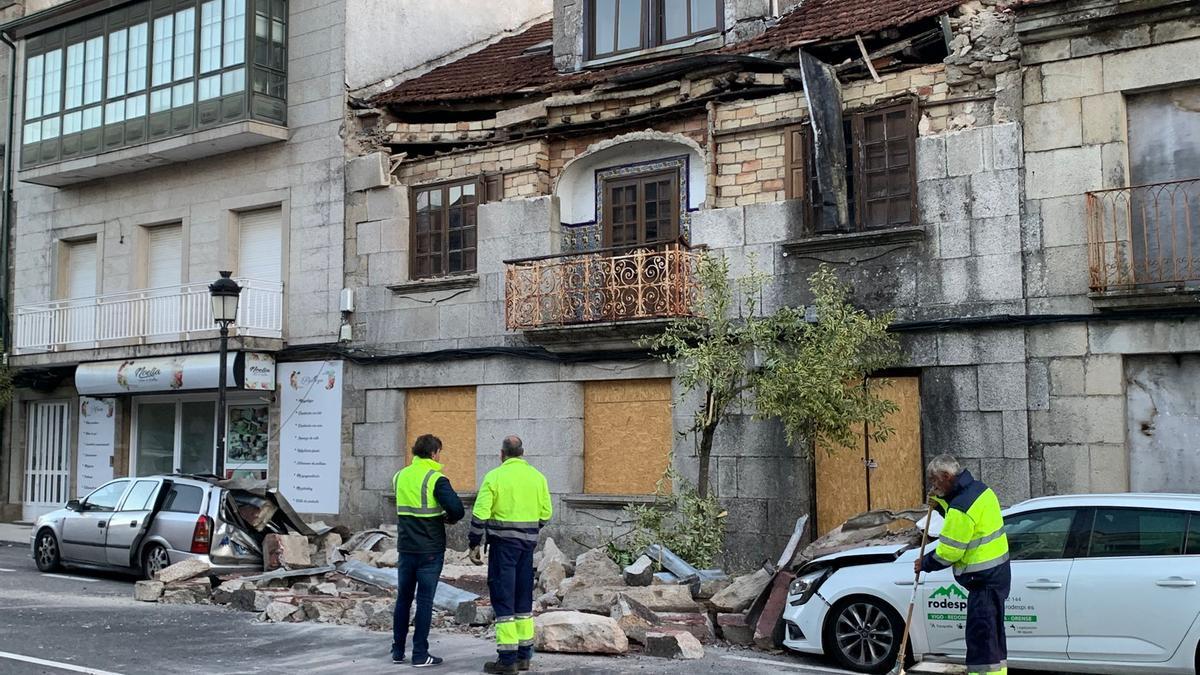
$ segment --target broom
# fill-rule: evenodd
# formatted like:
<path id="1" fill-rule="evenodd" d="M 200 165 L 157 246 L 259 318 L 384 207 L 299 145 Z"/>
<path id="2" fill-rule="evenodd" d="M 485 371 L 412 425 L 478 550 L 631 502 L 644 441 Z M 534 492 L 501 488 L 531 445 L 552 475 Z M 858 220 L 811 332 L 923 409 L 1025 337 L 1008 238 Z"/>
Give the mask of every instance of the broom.
<path id="1" fill-rule="evenodd" d="M 913 590 L 911 595 L 896 664 L 888 675 L 905 675 L 906 669 L 904 665 L 906 653 L 906 647 L 919 586 L 921 570 L 918 570 L 915 575 Z M 923 557 L 928 539 L 928 531 L 931 524 L 932 509 L 927 509 L 926 524 L 922 531 L 922 536 L 919 556 Z"/>

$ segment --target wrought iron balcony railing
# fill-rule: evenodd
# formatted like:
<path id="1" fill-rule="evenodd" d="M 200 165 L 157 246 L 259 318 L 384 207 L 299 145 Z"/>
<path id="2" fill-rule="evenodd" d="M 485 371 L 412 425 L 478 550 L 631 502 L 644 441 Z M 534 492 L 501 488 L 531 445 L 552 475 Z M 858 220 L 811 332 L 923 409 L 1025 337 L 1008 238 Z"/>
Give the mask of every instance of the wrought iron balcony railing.
<path id="1" fill-rule="evenodd" d="M 1200 177 L 1182 180 L 1091 192 L 1087 194 L 1088 237 L 1091 290 L 1098 292 L 1145 290 L 1180 290 L 1200 287 Z"/>
<path id="2" fill-rule="evenodd" d="M 108 294 L 99 296 L 19 306 L 15 309 L 14 354 L 23 354 L 207 337 L 215 337 L 217 329 L 212 318 L 211 297 L 207 283 L 192 283 L 178 286 Z M 282 338 L 283 283 L 238 279 L 242 288 L 237 319 L 231 329 L 233 335 Z"/>
<path id="3" fill-rule="evenodd" d="M 698 290 L 696 271 L 701 254 L 679 243 L 639 248 L 609 249 L 506 261 L 506 324 L 509 330 L 519 330 L 584 324 L 690 316 Z"/>

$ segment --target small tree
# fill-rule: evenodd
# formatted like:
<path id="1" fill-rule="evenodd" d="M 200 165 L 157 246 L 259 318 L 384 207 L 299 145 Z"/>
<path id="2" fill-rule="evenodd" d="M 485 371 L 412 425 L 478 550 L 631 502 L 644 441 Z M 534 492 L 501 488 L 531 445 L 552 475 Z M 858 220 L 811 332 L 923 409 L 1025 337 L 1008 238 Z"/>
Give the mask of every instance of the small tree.
<path id="1" fill-rule="evenodd" d="M 896 406 L 878 395 L 878 384 L 867 385 L 866 375 L 895 364 L 899 352 L 896 340 L 886 330 L 892 315 L 872 317 L 848 303 L 847 290 L 824 265 L 810 279 L 818 321 L 810 323 L 802 309 L 785 307 L 764 315 L 759 300 L 767 278 L 755 272 L 739 280 L 730 280 L 728 261 L 723 257 L 704 254 L 697 271 L 701 291 L 693 310 L 694 316 L 673 321 L 663 333 L 644 342 L 675 368 L 684 395 L 703 391 L 703 402 L 694 414 L 691 432 L 697 440 L 699 467 L 696 485 L 698 497 L 705 500 L 709 492 L 711 453 L 717 429 L 745 393 L 753 394 L 756 419 L 777 418 L 783 422 L 789 442 L 805 441 L 810 451 L 817 437 L 848 446 L 854 443 L 854 433 L 863 422 L 873 425 L 876 440 L 885 440 L 891 431 L 882 421 Z"/>

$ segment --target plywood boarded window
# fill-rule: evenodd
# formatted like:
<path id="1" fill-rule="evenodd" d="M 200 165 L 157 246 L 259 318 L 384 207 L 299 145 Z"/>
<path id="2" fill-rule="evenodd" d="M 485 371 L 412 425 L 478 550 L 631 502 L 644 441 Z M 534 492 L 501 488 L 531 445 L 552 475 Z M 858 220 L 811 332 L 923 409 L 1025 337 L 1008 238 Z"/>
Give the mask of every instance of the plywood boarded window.
<path id="1" fill-rule="evenodd" d="M 602 381 L 585 383 L 584 428 L 584 492 L 595 494 L 645 495 L 653 493 L 659 480 L 667 469 L 672 443 L 671 382 L 668 378 L 644 380 Z"/>
<path id="2" fill-rule="evenodd" d="M 870 439 L 865 425 L 856 447 L 849 448 L 834 446 L 831 454 L 827 447 L 818 447 L 815 454 L 817 506 L 817 533 L 824 534 L 854 515 L 873 509 L 901 510 L 920 507 L 923 501 L 923 477 L 920 418 L 919 377 L 893 377 L 890 385 L 880 389 L 880 395 L 896 403 L 899 409 L 886 420 L 895 431 L 886 443 L 878 443 Z"/>
<path id="3" fill-rule="evenodd" d="M 476 390 L 473 386 L 446 388 L 414 389 L 406 391 L 406 463 L 411 455 L 411 449 L 417 437 L 427 433 L 435 435 L 442 440 L 443 446 L 439 460 L 444 466 L 443 471 L 458 492 L 473 491 L 476 485 Z"/>

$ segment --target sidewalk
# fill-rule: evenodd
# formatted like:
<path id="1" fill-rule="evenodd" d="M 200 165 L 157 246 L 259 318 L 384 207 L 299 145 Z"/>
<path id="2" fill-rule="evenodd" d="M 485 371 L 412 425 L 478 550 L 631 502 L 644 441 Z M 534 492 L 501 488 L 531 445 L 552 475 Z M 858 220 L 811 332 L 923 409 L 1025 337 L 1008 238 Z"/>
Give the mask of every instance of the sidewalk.
<path id="1" fill-rule="evenodd" d="M 31 531 L 31 525 L 26 525 L 14 523 L 0 523 L 0 542 L 7 542 L 25 545 L 29 545 L 29 539 Z"/>

